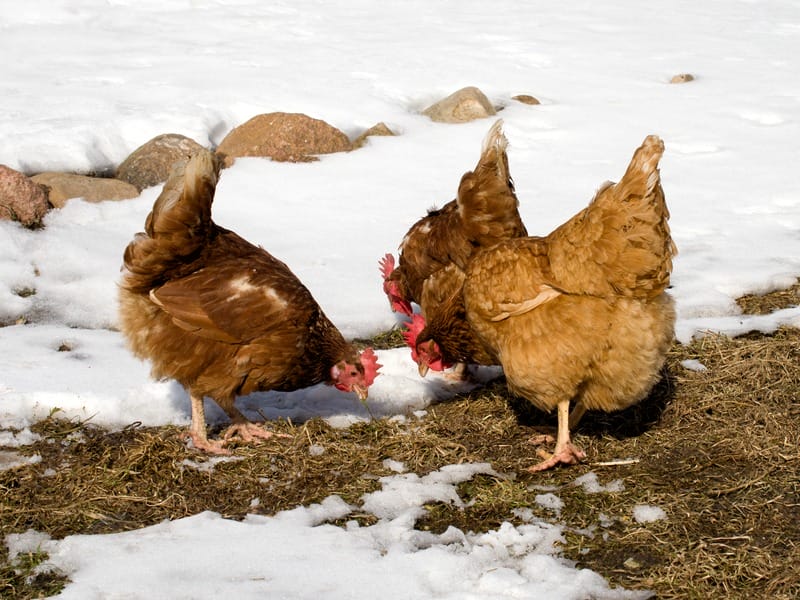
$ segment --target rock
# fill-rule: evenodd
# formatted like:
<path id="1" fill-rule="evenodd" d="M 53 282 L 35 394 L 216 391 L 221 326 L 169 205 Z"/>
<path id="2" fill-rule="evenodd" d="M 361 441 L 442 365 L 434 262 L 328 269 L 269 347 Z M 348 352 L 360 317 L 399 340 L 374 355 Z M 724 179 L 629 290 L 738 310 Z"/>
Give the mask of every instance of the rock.
<path id="1" fill-rule="evenodd" d="M 477 87 L 465 87 L 425 109 L 422 114 L 427 115 L 432 121 L 451 123 L 461 123 L 494 115 L 496 111 L 487 97 Z"/>
<path id="2" fill-rule="evenodd" d="M 22 173 L 0 164 L 0 219 L 17 221 L 27 227 L 33 228 L 41 226 L 43 217 L 50 208 L 45 188 L 32 180 Z"/>
<path id="3" fill-rule="evenodd" d="M 162 134 L 150 140 L 138 148 L 125 159 L 116 170 L 115 177 L 136 187 L 138 191 L 164 183 L 167 179 L 172 165 L 178 160 L 184 159 L 203 147 L 191 138 L 178 134 Z"/>
<path id="4" fill-rule="evenodd" d="M 291 162 L 308 162 L 318 159 L 314 155 L 350 151 L 353 147 L 349 139 L 343 132 L 321 120 L 315 119 L 304 114 L 276 112 L 256 116 L 229 132 L 219 145 L 217 151 L 224 159 L 225 166 L 230 166 L 236 158 L 244 156 L 269 157 L 276 161 Z"/>
<path id="5" fill-rule="evenodd" d="M 31 177 L 34 182 L 49 188 L 48 197 L 51 204 L 57 208 L 62 208 L 68 199 L 80 197 L 89 202 L 96 202 L 108 200 L 117 200 L 137 197 L 141 192 L 133 185 L 120 179 L 92 177 L 74 174 L 54 172 L 44 172 Z"/>
<path id="6" fill-rule="evenodd" d="M 686 83 L 694 80 L 696 78 L 692 74 L 686 73 L 682 73 L 684 74 L 679 74 L 675 75 L 671 78 L 670 83 L 675 84 Z"/>
<path id="7" fill-rule="evenodd" d="M 366 142 L 368 137 L 373 136 L 393 136 L 397 135 L 383 122 L 379 122 L 364 132 L 355 139 L 352 145 L 354 149 L 362 147 Z"/>
<path id="8" fill-rule="evenodd" d="M 642 565 L 637 559 L 633 557 L 629 557 L 624 561 L 623 566 L 631 570 L 636 570 L 641 569 Z"/>
<path id="9" fill-rule="evenodd" d="M 533 105 L 539 105 L 540 101 L 535 97 L 530 95 L 524 94 L 519 94 L 521 95 L 516 95 L 512 97 L 512 99 L 524 104 Z"/>

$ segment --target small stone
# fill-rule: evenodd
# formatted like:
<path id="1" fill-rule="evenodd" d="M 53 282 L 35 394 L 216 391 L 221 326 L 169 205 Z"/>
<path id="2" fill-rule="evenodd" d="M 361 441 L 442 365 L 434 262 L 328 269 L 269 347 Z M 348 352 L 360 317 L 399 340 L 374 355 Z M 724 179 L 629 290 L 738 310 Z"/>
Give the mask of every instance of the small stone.
<path id="1" fill-rule="evenodd" d="M 136 187 L 138 191 L 162 184 L 167 180 L 172 166 L 176 161 L 184 159 L 203 148 L 199 143 L 183 135 L 170 133 L 156 136 L 135 150 L 120 164 L 115 173 L 115 177 Z"/>
<path id="2" fill-rule="evenodd" d="M 425 109 L 422 113 L 434 121 L 449 123 L 462 123 L 495 115 L 496 111 L 489 100 L 479 88 L 470 86 L 461 89 Z"/>
<path id="3" fill-rule="evenodd" d="M 267 157 L 284 162 L 307 162 L 317 160 L 316 155 L 353 150 L 353 146 L 345 133 L 321 120 L 315 119 L 304 114 L 276 112 L 256 116 L 229 132 L 219 145 L 216 152 L 223 157 L 225 167 L 231 165 L 237 157 L 251 156 L 256 157 Z"/>
<path id="4" fill-rule="evenodd" d="M 530 95 L 524 94 L 520 94 L 512 97 L 512 99 L 524 104 L 531 105 L 539 105 L 540 101 L 535 97 Z"/>
<path id="5" fill-rule="evenodd" d="M 31 228 L 41 227 L 42 219 L 50 208 L 46 189 L 22 173 L 4 165 L 0 165 L 0 218 L 20 222 L 23 226 Z"/>
<path id="6" fill-rule="evenodd" d="M 623 566 L 630 570 L 637 570 L 641 568 L 641 563 L 632 556 L 624 561 Z"/>
<path id="7" fill-rule="evenodd" d="M 31 177 L 33 181 L 48 188 L 48 198 L 51 204 L 57 208 L 63 207 L 68 199 L 75 198 L 82 198 L 89 202 L 98 202 L 108 200 L 117 200 L 133 198 L 139 196 L 139 190 L 133 185 L 120 179 L 92 177 L 68 173 L 50 172 L 44 172 Z"/>
<path id="8" fill-rule="evenodd" d="M 675 75 L 671 78 L 670 83 L 674 84 L 678 84 L 690 82 L 696 78 L 692 74 L 686 73 L 682 73 L 684 74 L 679 74 Z"/>
<path id="9" fill-rule="evenodd" d="M 366 142 L 368 137 L 373 136 L 394 136 L 396 135 L 384 122 L 380 122 L 371 127 L 357 137 L 353 143 L 353 148 L 361 148 Z"/>

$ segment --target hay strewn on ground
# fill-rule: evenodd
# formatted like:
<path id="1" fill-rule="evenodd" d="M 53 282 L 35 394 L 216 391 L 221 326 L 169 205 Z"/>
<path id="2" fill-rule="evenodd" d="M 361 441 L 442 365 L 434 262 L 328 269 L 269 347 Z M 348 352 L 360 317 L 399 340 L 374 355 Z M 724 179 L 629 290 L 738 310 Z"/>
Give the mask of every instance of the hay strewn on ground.
<path id="1" fill-rule="evenodd" d="M 423 474 L 452 463 L 487 460 L 508 479 L 479 476 L 458 489 L 469 505 L 464 509 L 432 504 L 418 527 L 440 531 L 450 525 L 473 531 L 491 530 L 504 521 L 520 522 L 519 508 L 528 508 L 533 515 L 556 519 L 552 512 L 534 500 L 546 485 L 565 503 L 558 519 L 568 527 L 563 555 L 625 587 L 654 590 L 659 598 L 800 598 L 800 330 L 783 328 L 773 336 L 756 335 L 733 339 L 710 336 L 686 346 L 673 347 L 662 382 L 643 404 L 613 415 L 587 413 L 574 438 L 589 454 L 587 464 L 534 475 L 524 469 L 537 460 L 527 439 L 537 430 L 555 425 L 554 416 L 541 415 L 508 398 L 502 381 L 462 398 L 431 406 L 426 417 L 401 423 L 379 420 L 338 431 L 317 420 L 300 425 L 279 422 L 273 427 L 294 437 L 236 451 L 239 461 L 221 463 L 209 474 L 184 463 L 207 458 L 185 448 L 175 427 L 129 429 L 110 433 L 90 424 L 60 420 L 57 413 L 34 428 L 45 438 L 24 451 L 42 455 L 41 463 L 0 473 L 0 527 L 5 534 L 34 529 L 58 538 L 74 533 L 101 533 L 128 530 L 209 510 L 237 519 L 249 512 L 268 514 L 338 494 L 351 503 L 379 486 L 375 477 L 392 474 L 381 463 L 386 458 L 404 462 L 408 470 Z M 52 575 L 29 576 L 42 556 L 30 555 L 9 566 L 5 545 L 0 550 L 0 596 L 28 599 L 56 593 L 63 581 Z M 573 481 L 592 470 L 604 484 L 620 479 L 624 490 L 589 494 Z M 642 525 L 631 517 L 634 505 L 660 506 L 667 518 Z M 595 464 L 617 458 L 637 458 L 637 463 L 609 466 Z M 699 360 L 708 370 L 695 372 L 680 364 L 687 359 Z M 385 345 L 397 344 L 397 336 L 386 335 Z M 323 453 L 309 453 L 311 445 L 325 448 Z M 254 496 L 261 500 L 258 508 L 249 506 Z"/>
<path id="2" fill-rule="evenodd" d="M 768 314 L 777 310 L 794 306 L 800 304 L 800 280 L 791 287 L 764 295 L 747 295 L 737 299 L 737 303 L 744 314 Z"/>

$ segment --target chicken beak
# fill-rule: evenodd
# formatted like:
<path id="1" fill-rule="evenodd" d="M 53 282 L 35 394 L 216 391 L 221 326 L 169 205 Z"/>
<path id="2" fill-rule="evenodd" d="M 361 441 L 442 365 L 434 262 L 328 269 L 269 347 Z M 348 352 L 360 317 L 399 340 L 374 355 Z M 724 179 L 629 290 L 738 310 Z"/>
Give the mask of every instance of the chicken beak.
<path id="1" fill-rule="evenodd" d="M 367 400 L 368 396 L 368 390 L 366 386 L 358 385 L 354 385 L 353 390 L 356 394 L 359 400 L 363 402 Z"/>
<path id="2" fill-rule="evenodd" d="M 419 375 L 424 378 L 426 375 L 429 369 L 428 365 L 424 363 L 420 363 L 418 366 Z"/>

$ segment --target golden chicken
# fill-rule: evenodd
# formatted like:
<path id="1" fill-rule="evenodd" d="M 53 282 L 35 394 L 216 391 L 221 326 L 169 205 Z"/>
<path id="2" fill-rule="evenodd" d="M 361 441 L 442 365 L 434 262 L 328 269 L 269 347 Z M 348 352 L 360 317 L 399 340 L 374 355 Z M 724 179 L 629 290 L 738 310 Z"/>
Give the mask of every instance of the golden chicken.
<path id="1" fill-rule="evenodd" d="M 604 184 L 586 208 L 544 238 L 532 237 L 508 240 L 477 253 L 467 268 L 463 294 L 468 322 L 484 344 L 496 354 L 505 372 L 509 389 L 545 412 L 557 407 L 558 431 L 554 453 L 529 470 L 537 471 L 582 460 L 586 455 L 571 443 L 569 431 L 587 410 L 616 411 L 641 401 L 656 383 L 674 334 L 675 314 L 671 297 L 667 293 L 675 250 L 668 224 L 669 215 L 660 181 L 658 164 L 665 148 L 657 136 L 648 136 L 637 150 L 619 184 Z M 575 405 L 570 416 L 570 401 Z"/>
<path id="2" fill-rule="evenodd" d="M 353 391 L 364 401 L 380 367 L 371 348 L 359 353 L 332 324 L 307 289 L 283 262 L 232 232 L 215 224 L 211 218 L 211 208 L 219 172 L 218 158 L 204 149 L 175 167 L 146 220 L 144 233 L 138 233 L 125 250 L 123 274 L 119 294 L 121 329 L 135 355 L 151 361 L 154 378 L 174 378 L 189 391 L 192 410 L 191 437 L 196 448 L 215 453 L 230 453 L 224 446 L 235 435 L 247 442 L 269 437 L 273 434 L 247 419 L 234 405 L 236 397 L 257 391 L 272 390 L 290 391 L 323 382 L 343 391 Z M 203 397 L 213 398 L 233 421 L 220 442 L 207 439 Z"/>
<path id="3" fill-rule="evenodd" d="M 474 170 L 466 172 L 461 178 L 456 199 L 437 210 L 432 210 L 409 229 L 400 246 L 399 265 L 395 269 L 393 256 L 388 253 L 381 263 L 385 291 L 393 309 L 409 316 L 413 314 L 412 303 L 419 304 L 425 321 L 435 314 L 439 322 L 437 333 L 441 333 L 441 338 L 425 340 L 427 351 L 417 354 L 416 336 L 425 327 L 418 316 L 409 326 L 406 338 L 423 373 L 429 367 L 439 370 L 456 362 L 482 362 L 491 359 L 477 347 L 472 356 L 473 344 L 463 338 L 463 332 L 469 333 L 462 306 L 437 313 L 443 299 L 456 297 L 460 305 L 460 280 L 471 256 L 480 248 L 492 246 L 500 241 L 528 235 L 518 211 L 518 202 L 508 167 L 507 140 L 502 130 L 502 120 L 497 120 L 484 138 L 479 160 Z"/>

